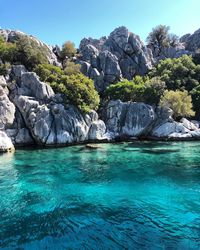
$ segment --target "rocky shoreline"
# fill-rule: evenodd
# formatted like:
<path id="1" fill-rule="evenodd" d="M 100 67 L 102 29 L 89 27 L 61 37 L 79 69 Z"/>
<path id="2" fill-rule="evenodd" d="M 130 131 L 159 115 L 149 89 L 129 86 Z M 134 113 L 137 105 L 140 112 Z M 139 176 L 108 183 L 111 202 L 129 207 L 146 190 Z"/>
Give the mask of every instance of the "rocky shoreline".
<path id="1" fill-rule="evenodd" d="M 7 78 L 0 77 L 0 126 L 1 130 L 0 137 L 0 151 L 12 151 L 14 147 L 25 147 L 29 146 L 52 147 L 82 144 L 93 143 L 144 140 L 196 140 L 200 139 L 199 121 L 189 121 L 184 118 L 178 123 L 172 117 L 172 110 L 152 106 L 142 103 L 114 101 L 110 101 L 101 114 L 103 120 L 100 120 L 98 115 L 95 111 L 91 111 L 86 115 L 72 105 L 65 105 L 60 95 L 56 95 L 48 84 L 41 82 L 35 73 L 29 72 L 22 65 L 12 66 L 12 70 Z"/>
<path id="2" fill-rule="evenodd" d="M 200 121 L 190 121 L 184 118 L 177 122 L 172 118 L 173 112 L 171 109 L 152 106 L 141 102 L 123 102 L 119 100 L 111 100 L 106 104 L 99 114 L 93 110 L 86 114 L 81 111 L 76 107 L 65 102 L 61 94 L 55 94 L 50 85 L 40 80 L 36 73 L 30 72 L 22 65 L 12 65 L 12 68 L 6 76 L 0 76 L 0 152 L 12 151 L 16 148 L 33 146 L 38 147 L 56 147 L 92 143 L 130 141 L 140 140 L 165 141 L 177 141 L 200 140 Z M 108 37 L 103 37 L 99 39 L 85 38 L 81 41 L 79 48 L 80 57 L 72 60 L 81 65 L 81 72 L 93 80 L 97 91 L 101 93 L 111 84 L 121 80 L 124 78 L 131 79 L 137 74 L 144 75 L 160 60 L 166 58 L 175 58 L 185 54 L 193 54 L 199 46 L 200 29 L 191 35 L 187 35 L 181 38 L 175 47 L 170 47 L 166 50 L 160 51 L 159 57 L 156 51 L 150 48 L 143 43 L 138 36 L 130 32 L 124 27 L 119 27 L 112 32 Z M 40 47 L 46 51 L 48 62 L 53 65 L 60 66 L 59 57 L 59 47 L 50 47 L 33 37 L 18 31 L 4 30 L 0 28 L 0 35 L 4 37 L 7 42 L 12 42 L 17 40 L 20 36 L 24 36 L 37 43 Z"/>

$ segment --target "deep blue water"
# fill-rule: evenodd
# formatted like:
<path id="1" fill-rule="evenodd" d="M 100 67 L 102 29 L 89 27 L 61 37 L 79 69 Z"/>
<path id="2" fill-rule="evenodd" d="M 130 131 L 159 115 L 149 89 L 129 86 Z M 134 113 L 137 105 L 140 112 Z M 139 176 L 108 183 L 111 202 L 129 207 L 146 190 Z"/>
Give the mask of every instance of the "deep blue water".
<path id="1" fill-rule="evenodd" d="M 0 249 L 82 249 L 162 249 L 170 250 L 175 249 L 200 249 L 200 143 L 196 142 L 163 143 L 155 142 L 112 144 L 102 144 L 100 149 L 90 150 L 82 146 L 55 149 L 19 150 L 14 154 L 8 154 L 0 155 Z"/>

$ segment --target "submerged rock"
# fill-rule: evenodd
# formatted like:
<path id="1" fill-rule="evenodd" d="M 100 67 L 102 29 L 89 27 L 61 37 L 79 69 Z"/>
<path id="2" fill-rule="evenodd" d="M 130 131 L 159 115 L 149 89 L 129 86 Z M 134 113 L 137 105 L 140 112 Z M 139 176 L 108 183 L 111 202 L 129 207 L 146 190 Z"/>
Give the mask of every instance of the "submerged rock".
<path id="1" fill-rule="evenodd" d="M 102 147 L 98 144 L 87 144 L 84 146 L 88 149 L 101 149 Z"/>

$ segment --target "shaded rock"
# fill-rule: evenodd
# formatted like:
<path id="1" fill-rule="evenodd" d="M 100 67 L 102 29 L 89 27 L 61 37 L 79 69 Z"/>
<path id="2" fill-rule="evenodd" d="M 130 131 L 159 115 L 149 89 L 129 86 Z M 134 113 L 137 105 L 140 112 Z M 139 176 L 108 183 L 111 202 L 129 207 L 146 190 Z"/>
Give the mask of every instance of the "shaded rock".
<path id="1" fill-rule="evenodd" d="M 4 129 L 9 127 L 9 126 L 13 124 L 15 116 L 15 108 L 14 104 L 10 101 L 3 88 L 0 85 L 0 129 Z"/>
<path id="2" fill-rule="evenodd" d="M 110 101 L 106 109 L 105 121 L 107 126 L 107 131 L 114 134 L 116 138 L 116 136 L 122 136 L 135 137 L 143 135 L 146 135 L 150 129 L 155 119 L 156 118 L 155 113 L 152 107 L 143 103 L 124 103 L 118 100 L 116 101 Z"/>
<path id="3" fill-rule="evenodd" d="M 22 128 L 21 130 L 20 128 L 15 138 L 14 142 L 15 144 L 24 145 L 34 145 L 35 143 L 35 142 L 30 134 L 28 129 L 26 128 Z"/>
<path id="4" fill-rule="evenodd" d="M 185 48 L 190 51 L 194 52 L 198 50 L 200 47 L 200 29 L 198 29 L 198 30 L 194 32 L 194 33 L 190 35 L 191 34 L 187 34 L 181 38 L 181 42 L 182 40 L 185 44 Z"/>
<path id="5" fill-rule="evenodd" d="M 125 119 L 125 123 L 123 127 L 122 128 L 122 133 L 129 136 L 138 136 L 147 134 L 152 124 L 155 119 L 155 113 L 152 107 L 149 105 L 142 103 L 131 103 L 128 107 L 128 108 Z"/>
<path id="6" fill-rule="evenodd" d="M 127 108 L 128 104 L 126 103 L 121 102 L 120 100 L 116 100 L 116 101 L 111 100 L 108 104 L 105 111 L 105 115 L 104 120 L 107 127 L 107 129 L 111 134 L 116 136 L 120 135 L 122 127 L 123 127 L 125 118 L 126 116 Z"/>

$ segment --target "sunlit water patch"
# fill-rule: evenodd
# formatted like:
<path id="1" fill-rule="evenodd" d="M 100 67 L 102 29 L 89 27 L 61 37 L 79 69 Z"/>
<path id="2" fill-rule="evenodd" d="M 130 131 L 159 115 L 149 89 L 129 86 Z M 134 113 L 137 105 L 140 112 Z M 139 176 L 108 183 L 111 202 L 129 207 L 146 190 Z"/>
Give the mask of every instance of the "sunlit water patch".
<path id="1" fill-rule="evenodd" d="M 34 150 L 19 150 L 14 154 L 8 154 L 0 155 L 0 249 L 9 249 L 110 249 L 200 249 L 200 143 L 196 142 L 175 143 L 155 142 L 134 142 L 136 143 L 113 144 L 101 144 L 99 149 L 90 150 L 80 146 L 56 149 Z"/>

